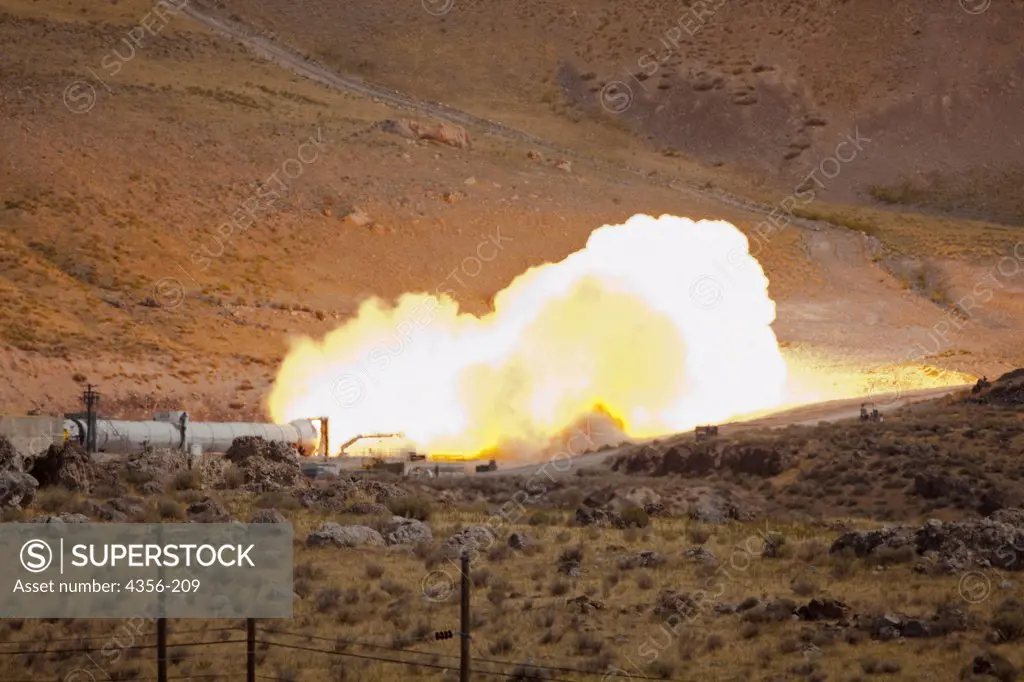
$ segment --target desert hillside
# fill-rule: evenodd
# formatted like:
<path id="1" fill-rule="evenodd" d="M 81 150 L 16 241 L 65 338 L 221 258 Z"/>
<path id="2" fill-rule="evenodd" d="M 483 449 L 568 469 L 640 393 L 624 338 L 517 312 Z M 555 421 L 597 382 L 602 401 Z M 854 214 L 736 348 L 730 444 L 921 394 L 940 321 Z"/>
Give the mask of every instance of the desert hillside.
<path id="1" fill-rule="evenodd" d="M 4 0 L 0 5 L 0 149 L 0 339 L 3 343 L 0 406 L 9 411 L 73 409 L 82 381 L 100 383 L 110 411 L 134 415 L 185 404 L 197 414 L 264 416 L 263 400 L 292 334 L 322 335 L 347 320 L 367 297 L 438 290 L 485 241 L 501 239 L 500 253 L 470 277 L 464 271 L 452 293 L 467 312 L 483 313 L 496 293 L 530 266 L 558 260 L 583 246 L 592 230 L 642 212 L 729 220 L 753 236 L 775 203 L 791 193 L 734 163 L 709 165 L 701 148 L 644 137 L 643 101 L 616 118 L 581 94 L 614 77 L 613 65 L 644 44 L 662 15 L 592 6 L 533 3 L 496 9 L 464 3 L 437 17 L 418 5 L 361 7 L 326 3 L 190 4 L 182 11 L 157 13 L 143 0 L 93 4 Z M 777 334 L 788 352 L 808 366 L 839 368 L 852 374 L 899 361 L 919 343 L 934 366 L 970 374 L 997 373 L 1019 365 L 1020 231 L 1005 225 L 827 202 L 825 193 L 804 204 L 758 254 L 778 306 Z M 826 103 L 806 110 L 829 122 L 812 128 L 822 150 L 858 126 L 876 136 L 866 120 L 837 115 L 851 106 L 827 83 L 815 86 Z M 473 141 L 468 147 L 406 138 L 384 122 L 407 119 L 430 125 L 461 120 Z M 739 5 L 716 12 L 687 49 L 738 32 Z M 728 78 L 778 77 L 784 62 L 751 50 L 742 53 L 752 66 Z M 999 24 L 995 6 L 983 17 L 948 16 L 952 26 L 990 26 L 995 51 L 1012 15 Z M 869 172 L 882 145 L 873 140 L 837 180 Z M 744 144 L 736 151 L 770 161 L 775 153 Z M 838 25 L 854 5 L 839 4 L 828 20 Z M 815 61 L 814 72 L 849 77 L 840 69 Z M 1010 62 L 990 58 L 987 69 L 996 73 Z M 1013 193 L 991 193 L 992 206 Z"/>
<path id="2" fill-rule="evenodd" d="M 601 141 L 580 131 L 580 122 L 608 115 L 657 148 L 672 150 L 785 187 L 793 187 L 830 155 L 847 134 L 858 129 L 870 148 L 821 189 L 829 200 L 915 208 L 1018 225 L 1024 222 L 1022 146 L 1020 29 L 1024 23 L 1024 2 L 924 4 L 910 0 L 767 2 L 618 3 L 609 1 L 497 3 L 474 0 L 354 3 L 308 2 L 300 4 L 221 0 L 210 5 L 295 45 L 331 67 L 538 132 L 557 131 L 560 138 Z"/>

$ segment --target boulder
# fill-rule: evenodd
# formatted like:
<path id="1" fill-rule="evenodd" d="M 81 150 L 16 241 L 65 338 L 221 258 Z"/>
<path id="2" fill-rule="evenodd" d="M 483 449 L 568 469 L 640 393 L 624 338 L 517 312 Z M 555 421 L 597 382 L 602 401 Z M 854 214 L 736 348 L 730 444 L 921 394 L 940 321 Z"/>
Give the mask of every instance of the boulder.
<path id="1" fill-rule="evenodd" d="M 620 514 L 614 510 L 594 507 L 582 506 L 577 509 L 575 513 L 575 520 L 578 526 L 587 526 L 623 528 L 625 524 Z"/>
<path id="2" fill-rule="evenodd" d="M 191 523 L 230 523 L 234 521 L 233 517 L 229 514 L 226 508 L 217 500 L 211 497 L 207 497 L 200 500 L 190 503 L 186 511 L 187 520 Z"/>
<path id="3" fill-rule="evenodd" d="M 414 545 L 422 543 L 433 543 L 433 538 L 431 529 L 429 525 L 419 520 L 395 516 L 388 523 L 382 534 L 386 545 Z"/>
<path id="4" fill-rule="evenodd" d="M 856 619 L 858 628 L 867 632 L 872 638 L 886 641 L 898 638 L 924 638 L 943 637 L 954 632 L 966 631 L 971 625 L 971 619 L 967 612 L 955 606 L 941 605 L 931 617 L 914 617 L 899 613 L 860 616 Z"/>
<path id="5" fill-rule="evenodd" d="M 720 524 L 735 520 L 740 521 L 750 520 L 753 516 L 751 512 L 744 508 L 729 490 L 700 487 L 688 490 L 688 515 L 691 519 L 707 523 Z"/>
<path id="6" fill-rule="evenodd" d="M 1024 510 L 1012 508 L 1002 509 L 993 512 L 990 516 L 991 520 L 997 522 L 1002 523 L 1021 528 L 1024 528 Z"/>
<path id="7" fill-rule="evenodd" d="M 25 507 L 31 504 L 38 486 L 38 481 L 30 475 L 22 472 L 9 470 L 0 472 L 0 509 Z"/>
<path id="8" fill-rule="evenodd" d="M 82 503 L 82 507 L 86 510 L 89 516 L 100 520 L 109 522 L 120 523 L 128 521 L 128 515 L 112 507 L 110 503 L 104 504 L 100 504 L 89 500 Z"/>
<path id="9" fill-rule="evenodd" d="M 695 560 L 710 563 L 716 562 L 716 558 L 712 552 L 702 547 L 696 547 L 685 550 L 683 553 L 684 558 L 691 560 Z"/>
<path id="10" fill-rule="evenodd" d="M 298 454 L 290 445 L 258 437 L 247 436 L 235 439 L 225 455 L 226 459 L 244 472 L 244 488 L 249 491 L 262 493 L 309 486 L 309 479 L 302 474 Z"/>
<path id="11" fill-rule="evenodd" d="M 699 601 L 694 599 L 687 593 L 682 593 L 672 589 L 668 589 L 660 591 L 654 610 L 654 614 L 658 616 L 665 616 L 678 615 L 687 618 L 692 618 L 696 616 L 700 613 L 700 605 Z"/>
<path id="12" fill-rule="evenodd" d="M 796 609 L 796 614 L 801 620 L 808 621 L 837 620 L 842 620 L 846 618 L 849 612 L 849 607 L 844 603 L 840 601 L 832 599 L 812 599 L 809 603 Z"/>
<path id="13" fill-rule="evenodd" d="M 40 487 L 61 486 L 74 491 L 89 493 L 92 489 L 96 476 L 95 467 L 89 454 L 77 444 L 69 442 L 59 445 L 51 445 L 45 454 L 35 459 L 29 472 L 39 483 Z"/>
<path id="14" fill-rule="evenodd" d="M 288 519 L 276 509 L 271 508 L 267 509 L 260 509 L 253 513 L 248 523 L 278 523 L 285 524 L 289 523 Z"/>
<path id="15" fill-rule="evenodd" d="M 57 524 L 74 523 L 89 523 L 91 519 L 81 514 L 74 514 L 63 512 L 56 516 L 47 515 L 34 517 L 27 522 L 30 523 L 53 523 Z"/>
<path id="16" fill-rule="evenodd" d="M 577 578 L 581 577 L 582 569 L 581 559 L 577 556 L 572 557 L 565 557 L 560 560 L 558 564 L 558 573 L 571 578 Z"/>
<path id="17" fill-rule="evenodd" d="M 524 550 L 535 545 L 536 545 L 536 540 L 528 534 L 521 532 L 513 532 L 508 539 L 508 546 L 515 550 Z"/>
<path id="18" fill-rule="evenodd" d="M 344 508 L 343 512 L 348 514 L 372 516 L 390 516 L 391 512 L 384 504 L 376 503 L 356 503 Z"/>
<path id="19" fill-rule="evenodd" d="M 619 568 L 624 570 L 638 568 L 652 568 L 660 566 L 666 563 L 665 557 L 656 551 L 650 550 L 643 550 L 631 555 L 621 556 L 618 561 Z"/>
<path id="20" fill-rule="evenodd" d="M 326 522 L 318 529 L 309 534 L 306 541 L 307 547 L 317 547 L 330 545 L 341 548 L 351 548 L 363 546 L 379 546 L 384 545 L 384 540 L 380 533 L 373 529 L 365 526 L 345 526 L 332 522 Z"/>
<path id="21" fill-rule="evenodd" d="M 348 506 L 349 490 L 343 487 L 337 487 L 325 488 L 316 487 L 302 490 L 297 493 L 298 502 L 304 509 L 314 509 L 320 511 L 343 511 Z"/>
<path id="22" fill-rule="evenodd" d="M 106 504 L 112 511 L 120 513 L 129 516 L 143 512 L 145 509 L 145 504 L 143 500 L 135 497 L 121 497 L 108 500 Z"/>
<path id="23" fill-rule="evenodd" d="M 131 480 L 138 485 L 141 493 L 146 488 L 152 488 L 155 494 L 161 492 L 176 474 L 189 469 L 189 459 L 188 454 L 175 450 L 147 448 L 141 452 L 129 454 L 124 461 L 124 468 Z"/>
<path id="24" fill-rule="evenodd" d="M 22 456 L 4 436 L 0 435 L 0 471 L 14 471 L 19 472 L 23 471 L 24 462 Z"/>
<path id="25" fill-rule="evenodd" d="M 886 527 L 881 529 L 865 531 L 853 531 L 842 534 L 834 541 L 830 548 L 830 553 L 840 553 L 848 550 L 858 557 L 865 557 L 881 549 L 898 549 L 914 543 L 912 532 L 903 527 Z"/>
<path id="26" fill-rule="evenodd" d="M 445 122 L 425 123 L 407 119 L 387 119 L 378 123 L 377 127 L 384 132 L 395 134 L 408 139 L 422 139 L 434 141 L 458 148 L 471 148 L 471 139 L 469 133 L 461 126 Z"/>
<path id="27" fill-rule="evenodd" d="M 598 610 L 602 610 L 606 607 L 603 602 L 597 601 L 586 595 L 582 595 L 574 598 L 567 599 L 567 605 L 575 611 L 581 614 L 586 614 L 592 611 Z"/>
<path id="28" fill-rule="evenodd" d="M 367 497 L 372 497 L 378 503 L 384 504 L 391 499 L 408 495 L 408 491 L 397 485 L 378 480 L 361 478 L 354 481 L 353 486 L 355 491 L 361 493 Z"/>
<path id="29" fill-rule="evenodd" d="M 445 540 L 441 547 L 442 551 L 447 558 L 455 558 L 461 556 L 465 551 L 472 554 L 489 550 L 496 540 L 496 536 L 488 527 L 476 526 L 465 529 Z"/>

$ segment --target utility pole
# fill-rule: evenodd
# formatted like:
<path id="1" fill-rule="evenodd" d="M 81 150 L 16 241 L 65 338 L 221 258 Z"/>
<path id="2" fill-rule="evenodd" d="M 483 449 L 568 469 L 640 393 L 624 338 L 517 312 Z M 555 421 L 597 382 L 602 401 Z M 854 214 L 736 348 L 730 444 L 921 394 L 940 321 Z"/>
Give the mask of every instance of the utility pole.
<path id="1" fill-rule="evenodd" d="M 256 620 L 252 618 L 247 618 L 246 623 L 247 658 L 246 667 L 246 678 L 247 682 L 255 682 L 256 678 Z"/>
<path id="2" fill-rule="evenodd" d="M 470 580 L 469 576 L 470 564 L 469 551 L 463 551 L 461 558 L 461 608 L 460 627 L 461 645 L 460 668 L 460 682 L 470 682 Z"/>
<path id="3" fill-rule="evenodd" d="M 167 655 L 167 619 L 162 615 L 157 621 L 157 676 L 158 682 L 167 682 L 168 678 Z"/>
<path id="4" fill-rule="evenodd" d="M 86 439 L 86 449 L 89 454 L 94 454 L 97 449 L 97 414 L 95 409 L 100 400 L 100 395 L 92 384 L 88 384 L 82 397 L 86 407 L 87 415 L 87 427 L 88 431 Z"/>

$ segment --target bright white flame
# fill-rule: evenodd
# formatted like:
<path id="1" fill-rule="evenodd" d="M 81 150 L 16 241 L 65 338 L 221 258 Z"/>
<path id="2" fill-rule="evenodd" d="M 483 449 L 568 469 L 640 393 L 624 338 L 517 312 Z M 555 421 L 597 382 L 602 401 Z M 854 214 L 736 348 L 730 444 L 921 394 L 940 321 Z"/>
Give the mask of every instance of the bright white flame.
<path id="1" fill-rule="evenodd" d="M 771 326 L 776 312 L 762 268 L 748 253 L 748 239 L 729 222 L 637 215 L 622 225 L 601 227 L 592 233 L 585 248 L 559 262 L 529 269 L 495 297 L 494 312 L 481 318 L 459 312 L 454 300 L 423 294 L 406 294 L 392 307 L 377 299 L 365 302 L 354 319 L 321 340 L 299 340 L 283 363 L 268 405 L 276 421 L 329 415 L 332 444 L 362 433 L 402 432 L 421 449 L 435 453 L 475 454 L 509 441 L 543 441 L 599 405 L 623 422 L 628 435 L 642 437 L 677 431 L 775 407 L 783 403 L 788 372 Z"/>

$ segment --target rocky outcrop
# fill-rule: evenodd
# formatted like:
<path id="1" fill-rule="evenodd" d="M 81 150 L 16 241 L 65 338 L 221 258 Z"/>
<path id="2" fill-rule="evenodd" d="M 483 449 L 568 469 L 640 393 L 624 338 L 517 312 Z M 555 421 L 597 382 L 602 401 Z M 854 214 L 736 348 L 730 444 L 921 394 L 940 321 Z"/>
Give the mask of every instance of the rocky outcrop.
<path id="1" fill-rule="evenodd" d="M 217 500 L 211 497 L 207 497 L 200 500 L 190 503 L 186 511 L 187 520 L 191 523 L 230 523 L 234 521 L 233 517 L 229 513 L 227 509 Z"/>
<path id="2" fill-rule="evenodd" d="M 619 569 L 625 570 L 637 568 L 652 568 L 664 565 L 666 562 L 666 558 L 658 552 L 651 550 L 643 550 L 633 554 L 619 557 L 618 562 Z"/>
<path id="3" fill-rule="evenodd" d="M 30 475 L 19 471 L 9 471 L 0 471 L 0 509 L 23 508 L 31 504 L 38 486 L 38 481 Z"/>
<path id="4" fill-rule="evenodd" d="M 235 439 L 225 455 L 226 459 L 244 472 L 244 488 L 253 492 L 271 492 L 309 485 L 308 480 L 302 473 L 298 456 L 295 450 L 286 444 L 268 441 L 261 437 L 248 436 Z"/>
<path id="5" fill-rule="evenodd" d="M 82 448 L 76 444 L 68 442 L 60 446 L 51 445 L 45 454 L 35 459 L 29 472 L 39 483 L 40 487 L 61 486 L 77 492 L 90 493 L 98 473 L 89 454 Z"/>
<path id="6" fill-rule="evenodd" d="M 395 516 L 388 522 L 382 534 L 386 545 L 413 545 L 433 542 L 432 532 L 428 524 L 418 520 Z"/>
<path id="7" fill-rule="evenodd" d="M 343 508 L 344 513 L 356 515 L 375 516 L 390 516 L 391 512 L 384 504 L 376 503 L 356 503 Z"/>
<path id="8" fill-rule="evenodd" d="M 795 612 L 800 619 L 806 621 L 843 620 L 847 617 L 850 611 L 849 606 L 839 600 L 831 599 L 812 599 L 808 604 L 798 607 Z"/>
<path id="9" fill-rule="evenodd" d="M 326 522 L 319 528 L 308 535 L 306 542 L 307 547 L 316 547 L 331 546 L 341 548 L 352 548 L 364 546 L 379 546 L 384 545 L 384 540 L 380 533 L 373 529 L 365 526 L 345 526 L 332 522 Z"/>
<path id="10" fill-rule="evenodd" d="M 957 572 L 973 566 L 999 568 L 1005 570 L 1024 570 L 1024 527 L 999 519 L 1016 520 L 1020 517 L 1018 510 L 1001 510 L 997 516 L 978 520 L 946 523 L 933 519 L 916 529 L 904 526 L 845 533 L 834 541 L 829 553 L 849 551 L 861 558 L 884 551 L 911 547 L 915 553 L 929 559 L 947 572 Z"/>
<path id="11" fill-rule="evenodd" d="M 623 528 L 625 524 L 621 516 L 616 510 L 583 506 L 577 509 L 574 516 L 576 524 L 580 526 L 591 526 L 602 527 Z"/>
<path id="12" fill-rule="evenodd" d="M 50 515 L 38 516 L 29 520 L 28 523 L 47 523 L 54 524 L 77 523 L 89 523 L 90 519 L 82 514 L 62 512 L 57 516 Z"/>
<path id="13" fill-rule="evenodd" d="M 528 534 L 521 532 L 514 532 L 508 536 L 508 546 L 513 549 L 519 551 L 529 549 L 537 544 L 536 540 Z"/>
<path id="14" fill-rule="evenodd" d="M 425 123 L 407 119 L 387 119 L 377 124 L 378 128 L 384 132 L 395 134 L 408 139 L 418 139 L 434 141 L 439 143 L 458 148 L 468 148 L 472 146 L 470 134 L 461 126 L 445 122 Z"/>
<path id="15" fill-rule="evenodd" d="M 253 513 L 248 523 L 280 523 L 285 524 L 289 523 L 288 519 L 276 509 L 271 508 L 267 509 L 260 509 Z"/>
<path id="16" fill-rule="evenodd" d="M 0 471 L 15 471 L 19 472 L 23 471 L 24 462 L 22 456 L 4 436 L 0 435 Z"/>
<path id="17" fill-rule="evenodd" d="M 488 527 L 476 526 L 465 529 L 445 540 L 441 547 L 442 551 L 447 558 L 459 558 L 465 551 L 471 554 L 489 550 L 495 544 L 496 536 Z"/>

